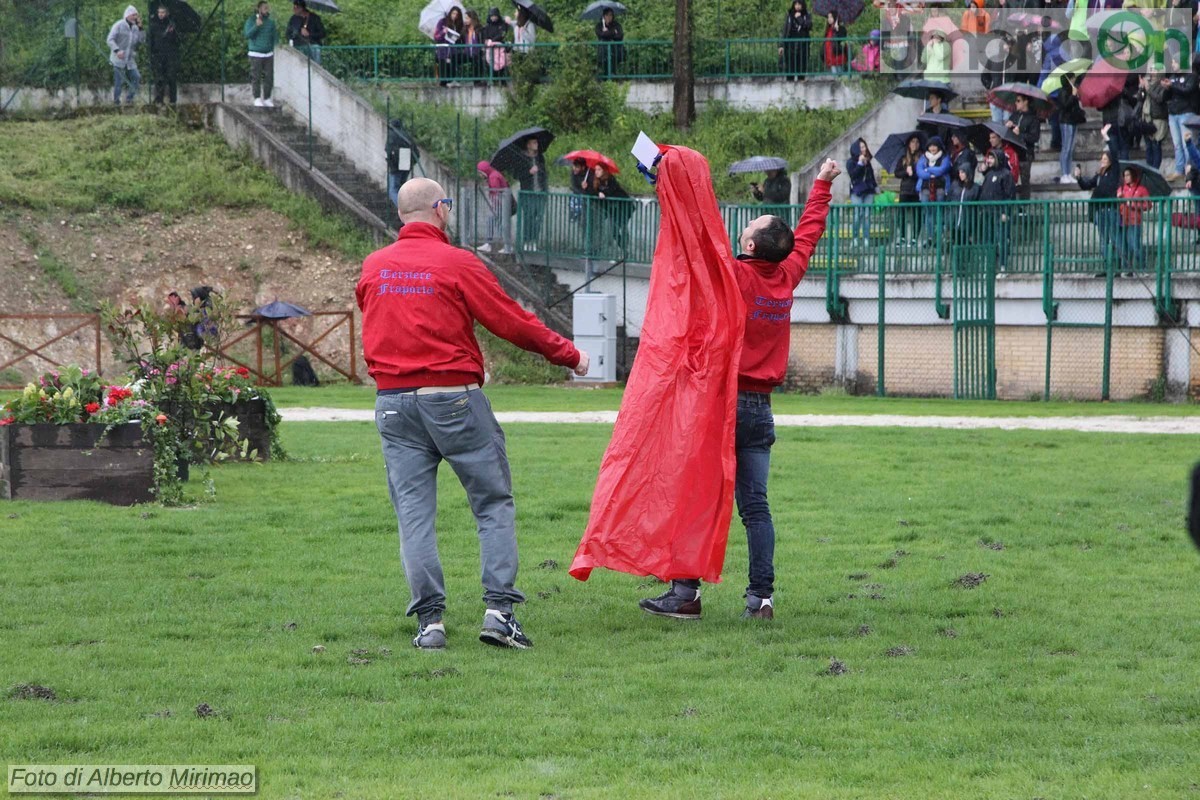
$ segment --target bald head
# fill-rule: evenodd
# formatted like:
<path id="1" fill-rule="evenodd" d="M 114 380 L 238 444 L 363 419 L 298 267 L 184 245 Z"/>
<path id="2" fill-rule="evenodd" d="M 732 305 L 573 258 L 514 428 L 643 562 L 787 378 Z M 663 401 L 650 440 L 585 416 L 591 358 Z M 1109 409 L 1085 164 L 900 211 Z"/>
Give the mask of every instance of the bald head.
<path id="1" fill-rule="evenodd" d="M 434 207 L 437 202 L 446 197 L 444 188 L 435 181 L 427 178 L 412 178 L 403 184 L 399 190 L 397 198 L 398 215 L 403 223 L 425 222 L 443 229 L 446 227 L 444 206 Z"/>

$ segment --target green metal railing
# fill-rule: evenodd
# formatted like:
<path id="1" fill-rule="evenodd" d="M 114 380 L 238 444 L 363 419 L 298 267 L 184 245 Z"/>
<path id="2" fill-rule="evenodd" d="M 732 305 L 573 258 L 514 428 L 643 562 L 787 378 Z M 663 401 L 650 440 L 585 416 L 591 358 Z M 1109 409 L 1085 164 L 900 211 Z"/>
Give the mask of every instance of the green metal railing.
<path id="1" fill-rule="evenodd" d="M 673 41 L 666 39 L 562 45 L 559 41 L 521 45 L 525 52 L 513 52 L 510 44 L 499 60 L 496 46 L 453 44 L 330 46 L 322 47 L 323 65 L 340 78 L 382 82 L 488 83 L 509 80 L 508 68 L 496 66 L 531 53 L 549 62 L 561 46 L 583 46 L 594 50 L 599 78 L 609 80 L 669 80 L 673 74 Z M 757 77 L 813 76 L 832 73 L 824 59 L 824 38 L 804 39 L 745 39 L 699 40 L 695 43 L 695 73 L 697 78 L 730 79 Z M 844 41 L 848 57 L 843 71 L 861 75 L 849 66 L 868 39 L 848 36 Z"/>

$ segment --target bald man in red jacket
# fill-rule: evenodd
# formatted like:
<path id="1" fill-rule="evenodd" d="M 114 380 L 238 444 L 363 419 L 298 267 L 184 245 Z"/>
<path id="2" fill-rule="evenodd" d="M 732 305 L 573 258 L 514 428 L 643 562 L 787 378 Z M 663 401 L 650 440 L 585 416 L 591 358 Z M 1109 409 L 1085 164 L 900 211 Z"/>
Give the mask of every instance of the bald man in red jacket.
<path id="1" fill-rule="evenodd" d="M 382 443 L 390 492 L 398 520 L 404 570 L 413 597 L 405 613 L 418 616 L 418 632 L 412 643 L 420 649 L 441 649 L 447 644 L 443 615 L 447 600 L 435 532 L 437 473 L 441 460 L 448 461 L 465 489 L 477 523 L 486 611 L 480 638 L 486 644 L 523 649 L 533 645 L 513 615 L 513 605 L 525 599 L 515 587 L 518 564 L 513 494 L 504 436 L 481 389 L 484 378 L 483 358 L 473 330 L 476 321 L 498 336 L 582 376 L 588 371 L 588 355 L 546 326 L 507 295 L 487 267 L 471 253 L 451 245 L 445 232 L 453 202 L 438 183 L 424 178 L 409 180 L 400 190 L 396 204 L 403 224 L 396 242 L 367 256 L 355 293 L 363 316 L 364 358 L 377 385 L 376 420 Z"/>

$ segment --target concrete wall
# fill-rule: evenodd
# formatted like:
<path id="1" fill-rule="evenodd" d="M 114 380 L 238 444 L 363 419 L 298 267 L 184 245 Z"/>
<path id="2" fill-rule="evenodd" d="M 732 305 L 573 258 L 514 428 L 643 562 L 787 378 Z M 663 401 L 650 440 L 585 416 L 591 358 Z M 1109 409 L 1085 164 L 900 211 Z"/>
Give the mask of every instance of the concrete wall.
<path id="1" fill-rule="evenodd" d="M 797 172 L 793 177 L 793 184 L 802 203 L 825 158 L 832 158 L 838 161 L 844 171 L 851 144 L 862 136 L 873 151 L 877 150 L 889 134 L 912 130 L 917 116 L 922 112 L 924 102 L 888 94 L 879 104 L 870 110 Z M 848 202 L 849 182 L 844 179 L 835 182 L 833 188 L 833 202 Z"/>
<path id="2" fill-rule="evenodd" d="M 23 88 L 0 87 L 0 107 L 7 113 L 33 113 L 108 105 L 112 104 L 111 87 L 99 88 L 82 88 L 78 96 L 73 88 L 54 90 L 34 88 Z M 221 84 L 180 84 L 178 88 L 178 103 L 183 104 L 205 104 L 221 102 Z M 251 87 L 247 84 L 226 84 L 225 89 L 225 102 L 247 104 L 252 102 Z M 140 102 L 150 102 L 152 89 L 144 82 L 138 96 Z"/>
<path id="3" fill-rule="evenodd" d="M 815 76 L 803 81 L 786 81 L 781 79 L 699 80 L 696 85 L 696 104 L 699 111 L 711 102 L 720 102 L 737 110 L 752 111 L 768 108 L 825 108 L 839 110 L 856 107 L 866 101 L 860 80 Z M 466 113 L 488 119 L 497 116 L 505 106 L 508 90 L 505 84 L 474 85 L 464 83 L 446 87 L 434 84 L 416 84 L 405 87 L 406 92 L 422 103 L 449 104 Z M 630 81 L 617 83 L 626 91 L 625 106 L 649 113 L 663 113 L 672 111 L 673 87 L 671 81 Z"/>

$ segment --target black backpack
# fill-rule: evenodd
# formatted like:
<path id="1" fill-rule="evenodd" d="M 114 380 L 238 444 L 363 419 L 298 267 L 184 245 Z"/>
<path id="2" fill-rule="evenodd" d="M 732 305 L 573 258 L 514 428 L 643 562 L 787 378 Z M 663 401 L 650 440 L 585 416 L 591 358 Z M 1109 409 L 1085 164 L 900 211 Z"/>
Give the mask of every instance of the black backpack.
<path id="1" fill-rule="evenodd" d="M 292 367 L 292 375 L 293 385 L 300 386 L 316 387 L 320 385 L 319 380 L 309 360 L 305 356 L 301 355 L 294 360 Z"/>

